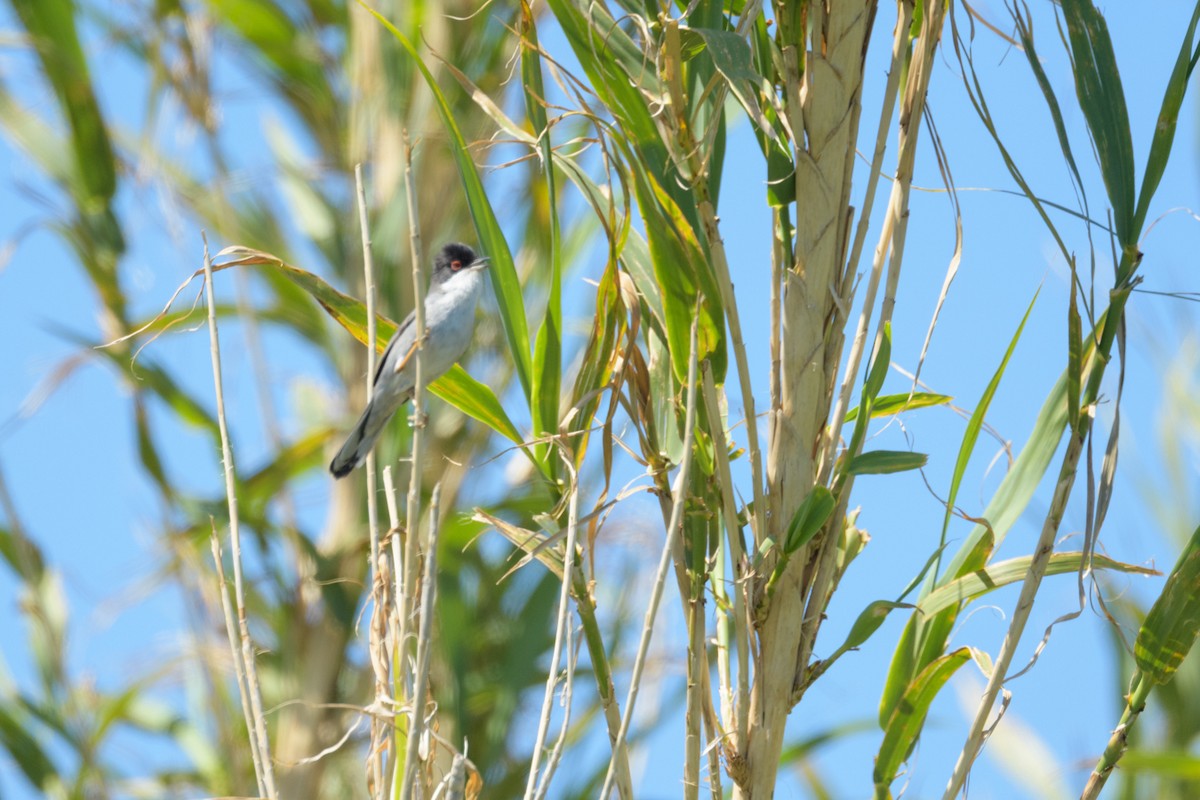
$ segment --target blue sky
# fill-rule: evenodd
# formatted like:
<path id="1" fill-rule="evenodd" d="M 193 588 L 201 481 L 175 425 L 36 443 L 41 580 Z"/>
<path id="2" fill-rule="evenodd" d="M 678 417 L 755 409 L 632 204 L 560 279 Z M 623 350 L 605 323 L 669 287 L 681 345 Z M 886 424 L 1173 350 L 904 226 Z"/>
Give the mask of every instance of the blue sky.
<path id="1" fill-rule="evenodd" d="M 138 465 L 126 393 L 107 365 L 87 361 L 28 418 L 5 425 L 54 366 L 77 350 L 54 331 L 62 326 L 97 342 L 103 338 L 88 285 L 61 240 L 43 224 L 54 213 L 33 196 L 54 193 L 7 140 L 0 140 L 0 242 L 14 242 L 10 259 L 0 266 L 0 350 L 0 466 L 21 516 L 62 578 L 72 613 L 69 664 L 102 686 L 115 687 L 178 650 L 183 608 L 171 589 L 144 583 L 163 555 L 154 538 L 160 511 Z M 1045 395 L 1064 366 L 1068 272 L 1027 201 L 995 190 L 1015 188 L 965 97 L 952 52 L 943 49 L 929 99 L 961 198 L 964 235 L 963 259 L 921 372 L 925 383 L 972 409 L 1033 296 L 1041 292 L 987 421 L 1017 448 L 1022 444 Z M 1196 432 L 1179 416 L 1163 418 L 1169 393 L 1165 374 L 1186 387 L 1200 360 L 1193 303 L 1141 293 L 1129 304 L 1129 344 L 1117 489 L 1101 546 L 1117 559 L 1170 569 L 1179 541 L 1200 518 L 1194 489 Z M 1034 672 L 1014 683 L 1010 719 L 1028 726 L 1046 743 L 1063 785 L 1077 793 L 1119 712 L 1107 623 L 1089 608 L 1079 620 L 1058 627 Z M 834 602 L 816 654 L 831 652 L 868 601 L 894 598 L 925 561 L 940 530 L 942 507 L 916 474 L 860 478 L 854 500 L 873 542 L 848 575 Z M 1003 137 L 1039 195 L 1073 207 L 1074 197 L 1045 108 L 1023 54 L 981 30 L 975 58 Z M 747 343 L 767 342 L 768 217 L 763 201 L 765 176 L 747 124 L 732 126 L 720 211 Z M 1106 7 L 1125 86 L 1139 164 L 1144 161 L 1164 85 L 1189 14 L 1181 4 L 1155 2 Z M 1175 151 L 1149 218 L 1164 216 L 1143 242 L 1145 290 L 1197 291 L 1193 260 L 1200 229 L 1192 215 L 1170 209 L 1198 208 L 1196 104 L 1190 97 L 1181 116 Z M 954 245 L 952 208 L 942 192 L 915 192 L 894 330 L 893 362 L 914 368 Z M 134 307 L 152 315 L 197 263 L 198 234 L 187 221 L 169 218 L 152 186 L 122 190 L 121 206 L 131 245 L 124 267 Z M 875 718 L 882 675 L 904 619 L 897 613 L 869 643 L 825 675 L 793 715 L 790 736 L 810 736 L 833 723 Z M 325 398 L 337 382 L 283 335 L 266 335 L 286 435 L 338 409 Z M 969 698 L 979 674 L 968 667 L 935 706 L 914 763 L 908 797 L 938 797 L 967 727 L 955 690 Z M 910 414 L 880 432 L 874 446 L 930 453 L 925 476 L 936 492 L 945 494 L 965 422 L 945 409 Z M 1059 95 L 1093 209 L 1103 209 L 1103 191 L 1048 3 L 1034 8 L 1044 66 Z M 223 122 L 243 143 L 236 156 L 251 175 L 271 180 L 263 129 L 272 114 L 234 67 L 225 67 Z M 145 85 L 128 60 L 92 35 L 90 51 L 107 115 L 126 133 L 140 126 Z M 255 410 L 251 374 L 233 328 L 226 338 L 226 390 L 231 404 L 247 410 L 232 421 L 239 464 L 251 465 L 267 451 Z M 866 796 L 878 729 L 823 749 L 815 763 L 840 798 Z M 169 468 L 213 492 L 220 485 L 219 456 L 198 432 L 172 429 L 167 414 L 153 414 L 170 435 Z M 0 641 L 4 667 L 19 686 L 34 678 L 14 580 L 0 570 Z M 212 394 L 204 329 L 162 339 L 151 356 L 175 363 L 200 398 Z M 997 651 L 1015 595 L 1001 591 L 961 622 L 952 642 Z M 642 774 L 647 796 L 674 797 L 682 758 L 671 722 L 650 743 L 651 768 Z M 1074 580 L 1058 578 L 1044 587 L 1015 663 L 1022 665 L 1047 623 L 1076 606 Z M 994 442 L 981 442 L 959 501 L 970 512 L 981 511 L 1004 469 Z M 860 150 L 870 148 L 893 11 L 881 8 L 867 80 Z M 993 746 L 978 763 L 971 786 L 973 798 L 1035 797 L 998 760 Z M 1006 558 L 1027 553 L 1049 494 L 1044 487 L 1001 550 Z M 297 492 L 301 513 L 320 520 L 329 494 L 327 475 L 305 480 Z M 591 314 L 585 279 L 599 274 L 595 258 L 573 272 L 568 297 L 576 320 Z M 1162 446 L 1163 433 L 1184 447 L 1185 495 L 1173 492 Z M 626 502 L 612 522 L 637 534 L 638 517 L 657 513 L 648 498 Z M 925 130 L 914 180 L 920 187 L 941 187 Z M 767 401 L 767 347 L 748 350 L 759 407 Z M 29 796 L 14 767 L 0 755 L 0 794 Z M 1116 577 L 1115 590 L 1150 598 L 1162 581 Z M 40 87 L 11 81 L 22 100 L 39 112 L 51 109 Z M 1083 254 L 1088 246 L 1082 224 L 1059 217 L 1070 247 Z M 1082 491 L 1077 492 L 1061 533 L 1078 535 L 1083 520 Z M 657 633 L 659 646 L 683 639 L 668 610 Z M 162 131 L 165 147 L 185 154 L 193 143 L 183 131 Z M 0 73 L 29 74 L 19 53 L 0 53 Z M 807 796 L 794 776 L 786 776 L 778 797 Z M 910 382 L 893 371 L 884 391 L 906 391 Z M 1005 19 L 1001 3 L 978 5 L 992 21 Z M 542 36 L 551 52 L 565 56 L 566 45 L 550 33 Z M 1100 407 L 1101 432 L 1111 421 L 1111 403 Z M 658 531 L 649 531 L 645 548 L 657 555 Z M 741 415 L 735 386 L 731 388 L 731 417 Z M 1169 505 L 1175 529 L 1155 508 Z M 970 528 L 958 522 L 950 536 L 962 537 Z M 0 27 L 13 28 L 5 10 Z"/>

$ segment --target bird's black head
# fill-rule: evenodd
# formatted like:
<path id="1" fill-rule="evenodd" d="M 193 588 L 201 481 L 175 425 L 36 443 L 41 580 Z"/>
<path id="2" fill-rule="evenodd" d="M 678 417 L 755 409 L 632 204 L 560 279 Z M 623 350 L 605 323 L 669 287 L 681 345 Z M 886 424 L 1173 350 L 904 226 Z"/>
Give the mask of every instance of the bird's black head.
<path id="1" fill-rule="evenodd" d="M 450 243 L 443 246 L 434 260 L 434 268 L 431 282 L 436 285 L 451 279 L 454 275 L 482 265 L 486 260 L 477 257 L 475 253 L 469 246 L 459 243 Z"/>

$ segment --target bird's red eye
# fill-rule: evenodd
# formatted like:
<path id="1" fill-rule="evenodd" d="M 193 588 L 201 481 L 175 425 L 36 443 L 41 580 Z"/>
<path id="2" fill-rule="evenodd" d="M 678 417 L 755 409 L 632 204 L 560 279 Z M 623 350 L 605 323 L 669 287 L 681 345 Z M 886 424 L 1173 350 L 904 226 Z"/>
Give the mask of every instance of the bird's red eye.
<path id="1" fill-rule="evenodd" d="M 463 263 L 459 260 L 453 260 L 450 265 L 451 269 L 454 271 L 460 271 L 463 267 Z"/>

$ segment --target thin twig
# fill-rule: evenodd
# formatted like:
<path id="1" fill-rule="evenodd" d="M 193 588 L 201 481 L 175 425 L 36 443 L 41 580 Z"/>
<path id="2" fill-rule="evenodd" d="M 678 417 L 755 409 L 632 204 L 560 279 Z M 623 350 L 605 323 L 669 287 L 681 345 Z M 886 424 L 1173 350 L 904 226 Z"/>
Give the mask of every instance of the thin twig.
<path id="1" fill-rule="evenodd" d="M 737 697 L 733 736 L 735 751 L 741 755 L 745 754 L 744 745 L 749 725 L 749 632 L 754 628 L 745 603 L 745 576 L 741 573 L 746 560 L 743 550 L 727 444 L 714 381 L 711 371 L 706 365 L 703 376 L 703 391 L 713 444 L 714 459 L 718 469 L 722 516 L 724 520 L 734 582 L 734 626 L 738 663 Z M 730 691 L 730 687 L 722 686 L 724 692 Z M 727 718 L 724 723 L 728 725 L 732 722 Z M 717 580 L 725 579 L 722 574 Z"/>
<path id="2" fill-rule="evenodd" d="M 211 529 L 211 546 L 218 577 L 218 586 L 228 639 L 234 666 L 241 704 L 245 719 L 247 730 L 252 732 L 248 739 L 260 795 L 265 795 L 265 788 L 262 777 L 262 771 L 259 766 L 261 758 L 257 738 L 253 733 L 256 727 L 252 714 L 246 675 L 238 644 L 237 626 L 227 590 L 227 580 L 223 565 L 219 537 L 214 521 L 210 517 Z"/>
<path id="3" fill-rule="evenodd" d="M 374 273 L 366 196 L 361 162 L 355 165 L 355 182 L 362 246 L 367 319 L 367 350 L 366 395 L 368 404 L 373 396 L 376 355 L 376 313 Z M 371 580 L 373 609 L 371 628 L 375 632 L 377 623 L 386 624 L 386 606 L 386 592 L 378 573 L 381 555 L 380 548 L 375 456 L 373 447 L 367 454 L 365 463 L 369 536 L 370 546 L 368 572 Z M 369 783 L 376 798 L 386 797 L 384 783 L 384 752 L 383 741 L 386 735 L 384 721 L 372 716 L 371 729 L 370 761 L 373 780 Z M 371 652 L 370 659 L 374 672 L 376 702 L 387 695 L 387 658 L 385 637 L 368 639 L 383 652 Z"/>
<path id="4" fill-rule="evenodd" d="M 600 798 L 609 797 L 616 772 L 617 754 L 625 745 L 642 676 L 658 609 L 677 536 L 676 532 L 681 526 L 687 493 L 687 483 L 693 456 L 693 444 L 696 406 L 697 336 L 698 315 L 693 320 L 691 328 L 689 368 L 682 458 L 673 489 L 673 500 L 663 548 L 656 572 L 650 600 L 646 610 L 642 633 L 634 663 L 622 721 L 613 749 Z"/>
<path id="5" fill-rule="evenodd" d="M 524 800 L 532 800 L 535 793 L 541 753 L 547 735 L 552 707 L 554 690 L 558 680 L 558 666 L 562 656 L 565 632 L 570 606 L 571 587 L 575 569 L 575 551 L 577 538 L 579 490 L 578 477 L 575 472 L 572 458 L 564 457 L 562 461 L 569 473 L 571 482 L 568 503 L 568 518 L 563 575 L 552 657 L 548 673 L 537 733 L 532 754 Z"/>
<path id="6" fill-rule="evenodd" d="M 393 585 L 389 604 L 388 629 L 390 640 L 388 649 L 392 660 L 392 694 L 400 703 L 404 697 L 412 695 L 405 682 L 408 673 L 404 665 L 407 660 L 407 653 L 402 631 L 406 630 L 403 620 L 405 612 L 403 543 L 399 532 L 401 528 L 397 487 L 394 481 L 392 468 L 389 464 L 382 469 L 384 491 L 389 520 L 389 535 Z M 394 751 L 397 755 L 393 762 L 391 794 L 393 800 L 398 800 L 403 777 L 404 766 L 398 757 L 399 752 L 397 739 Z M 393 725 L 394 734 L 399 732 L 399 727 L 403 722 L 403 714 L 398 714 Z"/>
<path id="7" fill-rule="evenodd" d="M 406 130 L 402 137 L 402 150 L 409 221 L 410 256 L 414 291 L 414 312 L 415 350 L 412 356 L 414 376 L 410 483 L 407 498 L 403 593 L 402 597 L 399 652 L 403 654 L 407 649 L 408 632 L 416 609 L 415 601 L 419 569 L 419 527 L 421 479 L 423 470 L 424 419 L 424 377 L 422 367 L 422 353 L 425 336 L 425 288 L 422 269 L 421 241 L 412 163 L 412 151 Z M 400 797 L 404 799 L 411 796 L 411 777 L 415 768 L 407 759 L 416 757 L 416 733 L 423 718 L 423 709 L 414 703 L 408 734 L 409 738 L 404 769 L 404 781 Z M 404 686 L 412 685 L 415 699 L 417 686 L 408 680 L 408 660 L 401 655 L 401 667 Z M 425 580 L 433 580 L 428 573 Z"/>
<path id="8" fill-rule="evenodd" d="M 685 760 L 683 782 L 685 800 L 698 800 L 701 765 L 701 736 L 703 712 L 703 695 L 706 684 L 704 678 L 708 669 L 705 628 L 703 573 L 694 569 L 691 573 L 692 588 L 687 615 L 689 635 L 685 713 Z"/>
<path id="9" fill-rule="evenodd" d="M 401 800 L 407 800 L 412 797 L 417 776 L 419 744 L 423 734 L 428 688 L 433 612 L 436 599 L 437 565 L 438 515 L 441 487 L 440 482 L 434 486 L 430 503 L 430 517 L 429 540 L 425 555 L 425 569 L 420 607 L 417 647 L 417 668 L 411 705 L 411 715 L 406 750 L 404 779 L 400 795 Z"/>
<path id="10" fill-rule="evenodd" d="M 559 733 L 554 746 L 547 760 L 545 770 L 539 783 L 534 800 L 544 800 L 565 747 L 570 728 L 573 692 L 573 682 L 579 654 L 579 643 L 573 640 L 574 627 L 568 624 L 566 632 L 566 650 L 568 654 L 561 703 L 564 708 Z"/>
<path id="11" fill-rule="evenodd" d="M 274 800 L 277 795 L 260 687 L 255 664 L 254 649 L 249 633 L 241 561 L 240 534 L 234 465 L 225 411 L 220 353 L 212 275 L 212 265 L 206 236 L 202 235 L 204 242 L 204 264 L 210 345 L 225 484 L 228 507 L 234 580 L 235 600 L 241 644 L 240 651 L 245 671 L 253 724 L 250 736 L 255 739 L 259 755 L 255 765 L 267 797 Z"/>
<path id="12" fill-rule="evenodd" d="M 1004 682 L 1031 610 L 1054 545 L 1054 541 L 1070 496 L 1089 427 L 1085 421 L 1068 442 L 1048 512 L 1034 550 L 1009 627 L 993 666 L 992 672 L 969 729 L 967 739 L 960 753 L 943 796 L 944 800 L 953 800 L 961 789 L 987 735 L 987 721 Z"/>

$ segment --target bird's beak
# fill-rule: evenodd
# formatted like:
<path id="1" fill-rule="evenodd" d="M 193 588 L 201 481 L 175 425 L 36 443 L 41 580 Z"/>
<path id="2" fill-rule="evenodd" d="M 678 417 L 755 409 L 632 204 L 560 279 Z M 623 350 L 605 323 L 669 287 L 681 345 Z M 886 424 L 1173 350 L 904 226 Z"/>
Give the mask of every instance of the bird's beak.
<path id="1" fill-rule="evenodd" d="M 482 256 L 475 259 L 468 267 L 468 269 L 482 269 L 490 267 L 490 259 L 486 256 Z"/>

